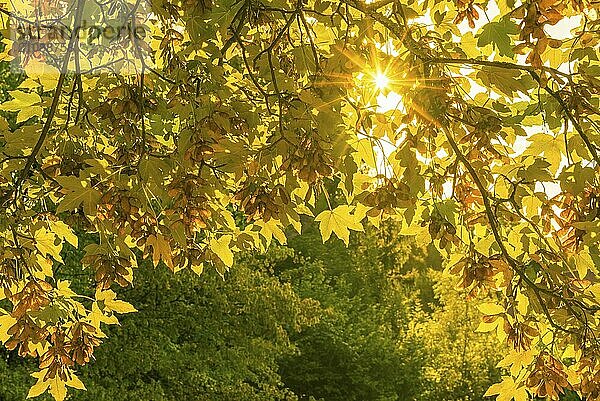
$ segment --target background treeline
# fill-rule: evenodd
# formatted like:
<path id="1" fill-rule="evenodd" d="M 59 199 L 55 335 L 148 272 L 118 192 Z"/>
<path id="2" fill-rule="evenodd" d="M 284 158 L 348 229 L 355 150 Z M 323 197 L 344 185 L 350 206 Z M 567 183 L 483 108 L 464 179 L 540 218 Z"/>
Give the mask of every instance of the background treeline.
<path id="1" fill-rule="evenodd" d="M 97 359 L 80 372 L 89 391 L 75 391 L 69 399 L 81 401 L 195 401 L 199 400 L 224 401 L 317 400 L 336 401 L 449 400 L 481 400 L 486 388 L 499 378 L 500 372 L 495 366 L 504 351 L 493 336 L 473 332 L 481 319 L 474 303 L 466 302 L 440 270 L 435 254 L 398 235 L 393 224 L 353 237 L 349 248 L 338 240 L 323 244 L 315 228 L 293 238 L 287 246 L 274 246 L 264 255 L 246 254 L 223 279 L 216 271 L 205 271 L 200 277 L 185 271 L 173 275 L 165 268 L 140 267 L 136 272 L 136 287 L 118 290 L 123 299 L 135 305 L 139 312 L 121 317 L 121 326 L 107 328 L 108 338 L 97 351 Z M 2 349 L 0 364 L 0 401 L 23 400 L 34 380 L 27 373 L 33 367 L 15 354 Z M 59 274 L 80 288 L 94 288 L 89 276 L 78 264 L 85 241 L 81 241 L 79 249 L 65 250 L 65 265 Z"/>

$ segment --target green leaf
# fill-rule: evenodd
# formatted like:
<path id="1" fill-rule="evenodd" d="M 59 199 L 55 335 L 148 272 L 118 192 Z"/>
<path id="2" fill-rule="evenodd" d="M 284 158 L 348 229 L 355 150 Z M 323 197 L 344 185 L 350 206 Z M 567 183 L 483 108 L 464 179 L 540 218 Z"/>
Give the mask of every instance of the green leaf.
<path id="1" fill-rule="evenodd" d="M 527 94 L 529 89 L 532 87 L 532 80 L 524 76 L 521 71 L 517 70 L 498 67 L 492 67 L 484 66 L 476 73 L 476 77 L 487 87 L 491 87 L 500 93 L 505 94 L 511 97 L 515 97 L 518 93 Z"/>
<path id="2" fill-rule="evenodd" d="M 59 177 L 56 179 L 67 193 L 58 206 L 56 212 L 58 213 L 75 210 L 83 204 L 83 209 L 87 216 L 96 216 L 96 208 L 101 196 L 100 192 L 94 188 L 89 186 L 87 182 L 81 180 L 76 177 L 68 176 L 70 177 Z"/>
<path id="3" fill-rule="evenodd" d="M 520 31 L 518 26 L 508 18 L 504 18 L 497 22 L 491 22 L 483 26 L 482 31 L 476 36 L 478 37 L 477 44 L 479 47 L 483 47 L 492 44 L 495 49 L 497 49 L 499 55 L 511 57 L 514 55 L 512 49 L 512 40 L 509 35 L 517 35 Z"/>

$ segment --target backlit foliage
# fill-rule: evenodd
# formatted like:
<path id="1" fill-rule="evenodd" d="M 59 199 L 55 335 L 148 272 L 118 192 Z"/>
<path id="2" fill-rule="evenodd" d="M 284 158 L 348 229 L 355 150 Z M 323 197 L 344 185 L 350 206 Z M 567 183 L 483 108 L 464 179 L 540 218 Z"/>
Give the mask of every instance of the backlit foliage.
<path id="1" fill-rule="evenodd" d="M 482 330 L 494 331 L 514 349 L 505 363 L 511 374 L 488 391 L 502 399 L 525 400 L 530 394 L 555 399 L 568 388 L 591 400 L 600 400 L 600 349 L 597 337 L 600 284 L 597 279 L 599 123 L 598 3 L 586 0 L 414 1 L 223 0 L 145 1 L 22 0 L 0 7 L 5 27 L 27 26 L 15 42 L 7 38 L 2 58 L 20 64 L 27 77 L 0 107 L 8 118 L 0 123 L 0 281 L 7 306 L 0 319 L 0 338 L 8 348 L 39 360 L 38 382 L 28 394 L 33 397 L 47 390 L 58 400 L 65 399 L 66 387 L 85 387 L 75 375 L 76 367 L 90 362 L 103 337 L 102 326 L 119 322 L 116 315 L 135 311 L 133 306 L 117 299 L 116 290 L 133 284 L 138 260 L 147 258 L 172 270 L 191 269 L 198 273 L 209 267 L 222 271 L 232 266 L 236 251 L 265 248 L 274 240 L 285 242 L 287 227 L 301 230 L 300 215 L 315 217 L 325 240 L 333 234 L 348 242 L 349 232 L 391 216 L 401 221 L 401 233 L 414 235 L 424 242 L 433 240 L 447 259 L 447 268 L 472 295 L 492 291 L 501 295 L 499 302 L 485 305 Z M 62 247 L 79 245 L 75 230 L 95 234 L 97 242 L 86 247 L 81 269 L 98 283 L 94 298 L 79 296 L 60 275 Z M 82 34 L 84 26 L 108 26 L 120 20 L 130 27 L 145 26 L 145 35 L 126 34 L 107 41 L 104 36 Z M 63 38 L 47 32 L 47 25 L 62 27 Z M 343 205 L 332 201 L 333 191 L 344 193 Z"/>

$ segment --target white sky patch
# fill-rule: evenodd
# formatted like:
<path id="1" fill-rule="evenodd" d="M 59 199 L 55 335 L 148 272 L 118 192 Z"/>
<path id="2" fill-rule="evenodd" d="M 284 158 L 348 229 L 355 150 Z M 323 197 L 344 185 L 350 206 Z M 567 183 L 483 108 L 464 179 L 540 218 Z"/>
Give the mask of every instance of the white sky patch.
<path id="1" fill-rule="evenodd" d="M 544 27 L 544 30 L 547 35 L 554 39 L 564 40 L 572 37 L 571 31 L 576 27 L 580 26 L 582 17 L 581 15 L 575 15 L 577 16 L 565 17 L 554 25 L 549 25 L 547 23 Z"/>
<path id="2" fill-rule="evenodd" d="M 562 192 L 560 185 L 561 184 L 550 182 L 537 182 L 535 185 L 535 190 L 536 192 L 545 193 L 548 198 L 550 199 Z"/>

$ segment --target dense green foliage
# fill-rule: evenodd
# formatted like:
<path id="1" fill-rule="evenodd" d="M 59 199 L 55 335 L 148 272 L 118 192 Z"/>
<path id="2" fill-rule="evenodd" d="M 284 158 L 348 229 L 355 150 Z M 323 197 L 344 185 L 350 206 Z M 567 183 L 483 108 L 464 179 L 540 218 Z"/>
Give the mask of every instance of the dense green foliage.
<path id="1" fill-rule="evenodd" d="M 440 262 L 405 239 L 400 239 L 388 228 L 352 238 L 352 247 L 347 248 L 339 241 L 323 244 L 315 230 L 293 238 L 289 246 L 273 246 L 266 255 L 244 255 L 224 279 L 213 269 L 200 276 L 185 271 L 174 275 L 164 270 L 147 266 L 139 270 L 139 285 L 119 292 L 121 297 L 136 306 L 139 312 L 122 318 L 121 325 L 107 330 L 108 337 L 98 350 L 95 361 L 81 372 L 88 391 L 72 393 L 70 400 L 89 401 L 296 400 L 321 399 L 326 401 L 457 400 L 480 400 L 487 387 L 500 376 L 494 365 L 501 359 L 496 339 L 474 332 L 479 314 L 472 303 L 467 303 L 448 278 L 431 268 Z M 0 400 L 21 401 L 34 380 L 28 374 L 31 367 L 12 351 L 0 361 Z M 84 289 L 88 276 L 77 276 L 76 255 L 71 249 L 63 273 Z"/>
<path id="2" fill-rule="evenodd" d="M 500 358 L 502 349 L 494 338 L 475 333 L 479 314 L 465 299 L 465 293 L 454 289 L 454 281 L 431 267 L 439 266 L 439 258 L 399 236 L 392 224 L 378 231 L 370 230 L 366 237 L 356 236 L 348 249 L 339 242 L 335 245 L 321 244 L 317 235 L 304 235 L 294 238 L 290 244 L 315 263 L 303 263 L 299 268 L 284 272 L 282 276 L 289 277 L 301 294 L 318 300 L 332 312 L 315 325 L 295 336 L 300 353 L 288 358 L 282 365 L 290 386 L 298 395 L 309 389 L 308 394 L 330 401 L 391 400 L 479 400 L 499 371 L 494 366 Z"/>

